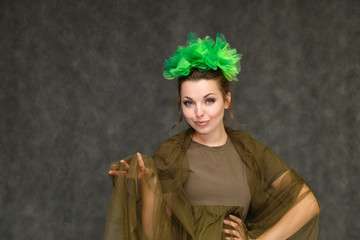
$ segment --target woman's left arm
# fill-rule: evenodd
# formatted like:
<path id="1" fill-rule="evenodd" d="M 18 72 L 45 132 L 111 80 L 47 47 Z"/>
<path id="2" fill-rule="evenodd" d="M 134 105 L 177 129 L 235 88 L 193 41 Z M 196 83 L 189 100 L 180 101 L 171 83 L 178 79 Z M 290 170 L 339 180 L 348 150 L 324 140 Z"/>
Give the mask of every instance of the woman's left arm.
<path id="1" fill-rule="evenodd" d="M 302 228 L 303 226 L 320 213 L 320 207 L 318 202 L 313 193 L 304 182 L 297 196 L 292 207 L 270 228 L 257 238 L 260 240 L 277 240 L 288 239 Z M 288 168 L 286 164 L 269 148 L 265 147 L 262 157 L 263 161 L 262 161 L 265 171 L 265 178 L 269 181 L 280 168 Z M 270 184 L 271 186 L 279 191 L 285 191 L 286 187 L 293 177 L 291 171 L 288 170 Z"/>
<path id="2" fill-rule="evenodd" d="M 259 168 L 265 183 L 271 185 L 271 187 L 275 189 L 275 192 L 283 193 L 291 190 L 289 199 L 284 199 L 286 206 L 290 207 L 287 212 L 282 212 L 282 217 L 269 228 L 264 230 L 262 234 L 255 239 L 262 240 L 277 240 L 288 239 L 296 233 L 311 220 L 319 214 L 321 210 L 319 203 L 313 193 L 300 176 L 290 169 L 290 167 L 284 162 L 269 148 L 265 145 L 253 139 L 249 145 L 249 148 L 253 150 L 255 161 L 251 162 Z M 234 229 L 229 231 L 223 231 L 232 236 L 227 239 L 234 239 L 245 240 L 251 238 L 243 237 L 245 232 L 244 223 L 238 217 L 232 217 L 231 221 L 225 220 L 223 223 L 230 226 Z M 292 191 L 300 188 L 299 193 L 292 198 Z M 302 186 L 292 188 L 293 184 L 302 184 Z M 289 206 L 287 203 L 291 204 L 289 201 L 291 199 L 292 205 Z M 270 213 L 271 209 L 265 210 Z M 282 173 L 278 178 L 277 175 L 282 172 Z M 276 177 L 275 181 L 272 180 Z"/>
<path id="3" fill-rule="evenodd" d="M 278 240 L 287 239 L 297 232 L 301 228 L 309 221 L 320 213 L 320 207 L 317 200 L 306 184 L 304 184 L 298 196 L 298 199 L 303 194 L 308 194 L 293 206 L 276 224 L 261 235 L 256 239 L 261 240 Z"/>
<path id="4" fill-rule="evenodd" d="M 301 200 L 294 205 L 287 213 L 285 213 L 275 225 L 266 231 L 260 236 L 255 240 L 278 240 L 287 239 L 297 232 L 300 229 L 309 221 L 320 213 L 320 207 L 317 200 L 306 184 L 304 184 L 298 196 Z M 231 226 L 234 230 L 224 229 L 224 232 L 232 236 L 225 239 L 233 239 L 246 240 L 245 234 L 245 230 L 243 226 L 243 222 L 238 218 L 234 216 L 230 216 L 231 221 L 225 219 L 224 224 Z M 277 187 L 278 181 L 273 182 L 273 187 Z M 306 196 L 302 198 L 302 194 L 306 194 Z"/>

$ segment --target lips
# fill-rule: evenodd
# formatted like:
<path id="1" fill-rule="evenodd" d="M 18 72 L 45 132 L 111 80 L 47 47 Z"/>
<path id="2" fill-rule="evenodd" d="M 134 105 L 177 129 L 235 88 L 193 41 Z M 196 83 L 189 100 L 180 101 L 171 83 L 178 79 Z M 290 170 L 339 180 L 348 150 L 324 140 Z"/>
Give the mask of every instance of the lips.
<path id="1" fill-rule="evenodd" d="M 198 126 L 202 126 L 206 125 L 209 121 L 209 120 L 205 121 L 194 121 Z"/>

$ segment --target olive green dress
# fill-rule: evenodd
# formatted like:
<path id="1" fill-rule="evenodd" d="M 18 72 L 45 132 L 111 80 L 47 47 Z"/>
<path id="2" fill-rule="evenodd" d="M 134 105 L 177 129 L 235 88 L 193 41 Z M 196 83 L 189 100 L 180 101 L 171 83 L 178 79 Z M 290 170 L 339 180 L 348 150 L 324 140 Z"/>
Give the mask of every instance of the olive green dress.
<path id="1" fill-rule="evenodd" d="M 250 191 L 246 175 L 246 166 L 237 153 L 229 137 L 223 146 L 213 147 L 209 147 L 196 142 L 192 141 L 186 153 L 189 164 L 189 175 L 188 179 L 184 185 L 184 189 L 191 206 L 194 220 L 195 238 L 199 240 L 214 239 L 225 239 L 222 230 L 224 227 L 223 220 L 230 214 L 236 215 L 244 221 L 250 204 Z"/>
<path id="2" fill-rule="evenodd" d="M 248 236 L 255 238 L 273 226 L 292 206 L 306 196 L 310 192 L 298 195 L 305 181 L 295 171 L 290 168 L 265 145 L 255 140 L 247 133 L 226 128 L 229 139 L 224 146 L 210 148 L 192 141 L 191 137 L 194 130 L 189 129 L 163 142 L 152 156 L 143 155 L 147 169 L 145 176 L 148 184 L 153 191 L 155 204 L 153 217 L 154 233 L 153 239 L 190 239 L 194 240 L 205 239 L 224 240 L 221 230 L 224 226 L 222 220 L 230 214 L 236 215 L 244 220 Z M 104 240 L 124 239 L 128 240 L 146 239 L 142 229 L 141 214 L 141 193 L 137 178 L 137 159 L 135 154 L 125 159 L 131 167 L 126 178 L 119 176 L 112 176 L 113 188 L 107 215 Z M 311 220 L 289 239 L 301 239 L 314 240 L 318 238 L 318 216 Z M 281 176 L 280 187 L 274 189 L 271 184 Z M 111 169 L 118 169 L 117 165 L 112 164 Z"/>

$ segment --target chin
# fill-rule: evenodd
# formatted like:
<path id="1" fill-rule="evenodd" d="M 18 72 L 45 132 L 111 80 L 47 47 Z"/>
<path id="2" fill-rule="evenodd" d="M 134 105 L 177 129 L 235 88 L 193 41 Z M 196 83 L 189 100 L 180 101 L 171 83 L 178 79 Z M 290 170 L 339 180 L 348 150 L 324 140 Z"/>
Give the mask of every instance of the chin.
<path id="1" fill-rule="evenodd" d="M 212 131 L 207 127 L 202 127 L 196 126 L 196 123 L 194 127 L 194 124 L 192 127 L 197 133 L 202 134 L 204 135 L 209 133 L 210 132 Z"/>
<path id="2" fill-rule="evenodd" d="M 208 131 L 204 131 L 196 129 L 193 130 L 195 130 L 197 134 L 204 135 L 205 135 L 209 132 Z"/>

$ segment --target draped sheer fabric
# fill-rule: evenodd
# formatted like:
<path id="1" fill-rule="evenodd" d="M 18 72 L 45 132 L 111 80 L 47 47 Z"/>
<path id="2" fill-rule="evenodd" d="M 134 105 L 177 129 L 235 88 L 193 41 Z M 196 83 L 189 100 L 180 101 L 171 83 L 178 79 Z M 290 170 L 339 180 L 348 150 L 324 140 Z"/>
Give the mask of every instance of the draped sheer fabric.
<path id="1" fill-rule="evenodd" d="M 265 145 L 252 138 L 248 133 L 241 131 L 235 131 L 230 128 L 226 128 L 227 133 L 241 159 L 246 164 L 246 172 L 251 195 L 251 201 L 245 224 L 249 237 L 256 238 L 272 226 L 293 206 L 311 192 L 309 191 L 299 194 L 305 182 L 294 170 L 290 168 Z M 191 142 L 191 136 L 194 130 L 189 129 L 164 141 L 158 148 L 152 156 L 143 155 L 144 161 L 147 168 L 145 176 L 148 184 L 154 193 L 156 205 L 152 217 L 154 229 L 153 228 L 154 239 L 197 240 L 198 233 L 194 226 L 200 221 L 194 211 L 213 211 L 209 208 L 201 209 L 194 209 L 190 204 L 186 196 L 183 186 L 188 178 L 189 170 L 189 164 L 185 153 Z M 146 239 L 142 226 L 141 209 L 142 204 L 140 187 L 137 180 L 137 158 L 135 154 L 125 159 L 131 167 L 126 178 L 122 176 L 111 176 L 113 188 L 107 215 L 104 240 L 118 240 L 122 239 L 131 240 Z M 311 220 L 289 239 L 305 239 L 314 240 L 318 238 L 318 216 Z M 111 170 L 119 169 L 119 163 L 111 164 Z M 276 188 L 273 186 L 276 181 Z M 237 210 L 242 210 L 240 206 Z"/>

